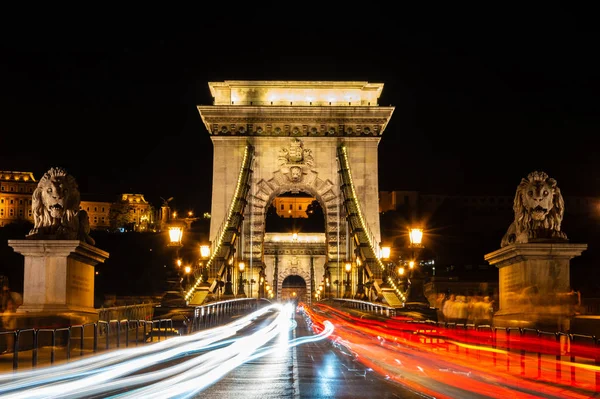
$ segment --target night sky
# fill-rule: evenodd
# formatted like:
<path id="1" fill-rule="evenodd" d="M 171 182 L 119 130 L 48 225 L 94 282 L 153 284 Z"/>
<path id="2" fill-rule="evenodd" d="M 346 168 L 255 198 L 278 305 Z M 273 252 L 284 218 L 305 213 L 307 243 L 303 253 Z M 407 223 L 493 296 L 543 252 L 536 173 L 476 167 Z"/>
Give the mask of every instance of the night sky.
<path id="1" fill-rule="evenodd" d="M 0 170 L 33 171 L 37 179 L 52 166 L 63 166 L 75 176 L 84 194 L 138 192 L 158 206 L 161 198 L 175 197 L 173 205 L 181 210 L 210 211 L 212 172 L 212 144 L 195 107 L 212 103 L 207 82 L 229 80 L 360 80 L 385 83 L 380 103 L 397 107 L 379 145 L 380 190 L 419 190 L 429 193 L 514 195 L 517 184 L 533 170 L 543 170 L 556 179 L 564 195 L 600 195 L 600 162 L 597 156 L 600 122 L 600 63 L 598 59 L 598 24 L 591 9 L 544 4 L 539 7 L 499 3 L 499 9 L 452 6 L 446 10 L 427 2 L 422 9 L 384 6 L 354 9 L 348 1 L 331 7 L 309 2 L 295 3 L 254 2 L 221 9 L 181 10 L 152 18 L 132 13 L 80 14 L 78 18 L 40 16 L 4 21 L 0 68 Z"/>

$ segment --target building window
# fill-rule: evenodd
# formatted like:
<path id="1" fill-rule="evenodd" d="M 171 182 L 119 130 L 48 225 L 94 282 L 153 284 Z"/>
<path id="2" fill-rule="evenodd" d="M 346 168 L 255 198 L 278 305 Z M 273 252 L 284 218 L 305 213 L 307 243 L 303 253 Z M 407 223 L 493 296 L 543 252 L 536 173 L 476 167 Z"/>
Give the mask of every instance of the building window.
<path id="1" fill-rule="evenodd" d="M 14 201 L 12 198 L 10 201 L 11 206 L 13 204 L 14 202 Z"/>
<path id="2" fill-rule="evenodd" d="M 102 212 L 105 212 L 105 208 L 103 207 L 101 208 Z"/>
<path id="3" fill-rule="evenodd" d="M 299 205 L 298 209 L 301 210 L 302 210 L 302 205 Z"/>
<path id="4" fill-rule="evenodd" d="M 14 188 L 12 185 L 10 188 L 10 192 L 14 192 Z"/>
<path id="5" fill-rule="evenodd" d="M 23 205 L 23 201 L 21 198 L 19 201 L 19 205 Z"/>
<path id="6" fill-rule="evenodd" d="M 14 216 L 14 209 L 10 208 L 12 209 L 9 209 L 9 216 Z"/>
<path id="7" fill-rule="evenodd" d="M 5 186 L 1 186 L 0 189 L 1 191 L 5 191 Z"/>
<path id="8" fill-rule="evenodd" d="M 4 198 L 0 199 L 0 203 L 4 204 L 4 199 L 2 199 Z"/>
<path id="9" fill-rule="evenodd" d="M 281 204 L 281 210 L 284 210 L 284 204 Z"/>
<path id="10" fill-rule="evenodd" d="M 0 209 L 0 216 L 4 216 L 4 209 Z"/>
<path id="11" fill-rule="evenodd" d="M 23 215 L 23 209 L 20 208 L 18 214 L 19 212 L 19 216 L 22 217 Z"/>
<path id="12" fill-rule="evenodd" d="M 94 212 L 97 212 L 97 207 L 94 207 Z"/>

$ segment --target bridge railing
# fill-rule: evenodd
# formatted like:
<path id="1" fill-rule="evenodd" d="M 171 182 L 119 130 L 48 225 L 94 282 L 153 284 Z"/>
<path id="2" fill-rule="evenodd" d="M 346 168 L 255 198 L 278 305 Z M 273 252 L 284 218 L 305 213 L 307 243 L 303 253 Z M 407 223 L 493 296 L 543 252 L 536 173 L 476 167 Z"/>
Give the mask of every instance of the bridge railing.
<path id="1" fill-rule="evenodd" d="M 10 331 L 0 331 L 0 372 L 4 371 L 1 365 L 7 366 L 13 370 L 36 367 L 41 364 L 50 364 L 67 361 L 74 358 L 109 350 L 141 345 L 225 324 L 237 315 L 251 312 L 272 302 L 265 299 L 245 298 L 237 298 L 189 308 L 190 318 L 183 326 L 174 324 L 172 319 L 153 319 L 153 304 L 132 305 L 102 309 L 99 313 L 100 320 L 96 322 L 57 328 L 29 328 Z M 134 315 L 143 316 L 143 319 L 122 319 L 115 316 Z M 1 362 L 2 358 L 12 358 L 12 362 Z"/>
<path id="2" fill-rule="evenodd" d="M 392 307 L 382 304 L 359 300 L 352 299 L 334 298 L 329 298 L 323 301 L 331 301 L 339 306 L 358 310 L 366 312 L 370 312 L 376 314 L 392 317 L 396 316 L 396 309 Z"/>
<path id="3" fill-rule="evenodd" d="M 158 303 L 144 303 L 142 304 L 126 305 L 122 306 L 103 308 L 98 308 L 98 320 L 104 321 L 115 320 L 152 320 L 154 312 L 154 308 Z"/>
<path id="4" fill-rule="evenodd" d="M 75 357 L 79 357 L 105 350 L 115 349 L 159 341 L 177 333 L 174 329 L 172 320 L 168 319 L 154 320 L 118 320 L 101 320 L 97 322 L 56 328 L 29 328 L 10 331 L 0 331 L 0 359 L 4 357 L 12 357 L 11 369 L 15 370 L 22 368 L 35 367 L 39 364 L 53 364 L 60 361 L 67 361 Z M 0 361 L 0 371 L 4 371 L 1 367 L 4 363 Z"/>
<path id="5" fill-rule="evenodd" d="M 271 303 L 268 299 L 244 298 L 237 298 L 218 302 L 214 302 L 194 307 L 193 312 L 193 317 L 188 328 L 188 333 L 190 333 L 207 328 L 209 328 L 224 324 L 231 320 L 232 316 L 238 315 L 244 313 L 249 313 L 258 309 Z"/>
<path id="6" fill-rule="evenodd" d="M 434 342 L 441 347 L 445 346 L 447 350 L 454 351 L 456 355 L 468 355 L 475 353 L 480 361 L 484 358 L 479 356 L 481 350 L 491 354 L 491 366 L 502 364 L 505 370 L 533 379 L 541 379 L 543 374 L 549 379 L 548 372 L 554 369 L 552 378 L 558 382 L 567 383 L 573 386 L 580 384 L 591 384 L 597 392 L 600 392 L 600 337 L 593 335 L 546 331 L 532 328 L 510 327 L 502 327 L 483 324 L 479 325 L 426 321 L 415 321 L 410 323 L 424 325 L 419 334 L 430 342 Z M 450 340 L 445 340 L 449 335 L 453 335 Z M 437 341 L 431 341 L 431 337 L 436 337 Z M 471 345 L 461 345 L 462 342 Z M 487 352 L 488 347 L 493 350 Z"/>
<path id="7" fill-rule="evenodd" d="M 476 325 L 468 323 L 464 324 L 438 322 L 431 320 L 402 320 L 389 317 L 381 317 L 379 311 L 375 311 L 372 318 L 374 324 L 384 319 L 390 334 L 396 335 L 400 342 L 409 343 L 420 350 L 430 350 L 434 353 L 451 353 L 453 357 L 475 362 L 481 366 L 493 368 L 500 367 L 502 372 L 516 374 L 532 380 L 544 380 L 563 385 L 584 387 L 600 392 L 600 338 L 593 335 L 546 331 L 532 328 L 502 327 L 485 324 Z M 367 304 L 361 304 L 360 301 L 339 299 L 333 301 L 340 307 L 346 307 L 361 310 L 352 316 L 366 320 L 364 313 L 369 311 Z"/>

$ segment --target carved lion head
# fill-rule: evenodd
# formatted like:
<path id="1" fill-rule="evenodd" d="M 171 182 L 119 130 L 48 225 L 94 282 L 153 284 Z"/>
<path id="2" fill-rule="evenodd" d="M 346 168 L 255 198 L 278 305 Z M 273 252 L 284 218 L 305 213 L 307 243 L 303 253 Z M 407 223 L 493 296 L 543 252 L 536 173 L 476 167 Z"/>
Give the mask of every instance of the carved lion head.
<path id="1" fill-rule="evenodd" d="M 562 221 L 564 213 L 564 201 L 562 195 L 555 179 L 551 178 L 544 172 L 534 171 L 528 175 L 527 179 L 522 179 L 517 189 L 514 201 L 513 208 L 517 225 L 517 232 L 522 232 L 534 228 L 541 228 L 559 231 Z"/>
<path id="2" fill-rule="evenodd" d="M 59 224 L 66 225 L 71 224 L 76 215 L 79 210 L 80 202 L 80 193 L 75 179 L 63 169 L 58 167 L 53 167 L 43 175 L 34 191 L 32 199 L 32 208 L 34 219 L 34 230 Z"/>

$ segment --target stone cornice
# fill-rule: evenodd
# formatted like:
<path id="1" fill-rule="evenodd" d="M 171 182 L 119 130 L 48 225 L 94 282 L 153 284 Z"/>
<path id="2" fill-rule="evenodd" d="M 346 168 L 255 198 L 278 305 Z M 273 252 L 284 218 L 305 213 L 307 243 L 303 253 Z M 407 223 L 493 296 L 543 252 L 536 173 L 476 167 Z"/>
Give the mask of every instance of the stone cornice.
<path id="1" fill-rule="evenodd" d="M 525 243 L 521 244 L 514 244 L 508 245 L 485 255 L 484 259 L 492 265 L 496 265 L 498 267 L 502 267 L 519 261 L 523 261 L 531 259 L 570 259 L 581 255 L 582 252 L 587 249 L 587 244 L 563 243 Z"/>
<path id="2" fill-rule="evenodd" d="M 78 240 L 65 240 L 55 239 L 45 240 L 26 239 L 22 240 L 8 240 L 8 245 L 12 247 L 14 251 L 25 256 L 40 257 L 48 257 L 57 256 L 64 257 L 71 256 L 78 259 L 85 259 L 88 263 L 93 265 L 104 262 L 109 256 L 109 253 L 102 250 L 94 246 Z"/>
<path id="3" fill-rule="evenodd" d="M 205 126 L 211 135 L 272 136 L 381 136 L 386 127 L 394 111 L 394 107 L 365 106 L 359 107 L 343 107 L 279 106 L 211 106 L 197 106 L 198 111 Z"/>

